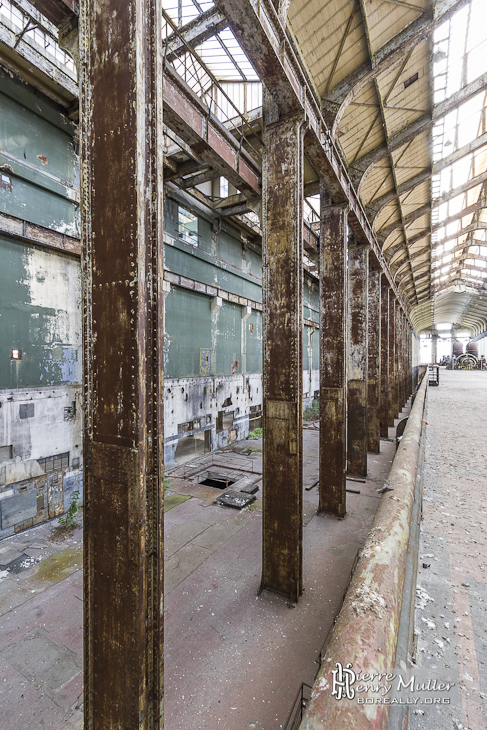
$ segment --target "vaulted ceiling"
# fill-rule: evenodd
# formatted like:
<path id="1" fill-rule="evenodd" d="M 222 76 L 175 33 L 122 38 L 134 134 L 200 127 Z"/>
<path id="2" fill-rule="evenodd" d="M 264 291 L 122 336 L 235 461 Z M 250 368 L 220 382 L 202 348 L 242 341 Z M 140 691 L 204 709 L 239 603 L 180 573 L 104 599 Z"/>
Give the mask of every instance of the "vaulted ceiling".
<path id="1" fill-rule="evenodd" d="M 481 0 L 272 0 L 277 16 L 291 40 L 322 107 L 323 116 L 340 151 L 399 290 L 418 332 L 430 329 L 446 318 L 456 326 L 477 334 L 485 330 L 484 301 L 487 278 L 486 228 L 484 224 L 487 171 L 487 134 L 485 104 L 487 81 L 487 48 L 478 30 L 487 17 Z M 238 105 L 239 86 L 256 78 L 230 31 L 233 21 L 222 0 L 216 4 L 191 0 L 164 0 L 165 13 L 174 20 L 173 33 L 191 44 L 190 26 L 193 22 L 194 52 Z M 238 106 L 258 135 L 260 109 Z M 193 54 L 187 46 L 185 60 L 178 59 L 183 66 Z M 309 186 L 313 173 L 308 170 L 307 181 Z M 272 82 L 261 73 L 263 84 Z M 255 65 L 250 53 L 247 59 Z"/>

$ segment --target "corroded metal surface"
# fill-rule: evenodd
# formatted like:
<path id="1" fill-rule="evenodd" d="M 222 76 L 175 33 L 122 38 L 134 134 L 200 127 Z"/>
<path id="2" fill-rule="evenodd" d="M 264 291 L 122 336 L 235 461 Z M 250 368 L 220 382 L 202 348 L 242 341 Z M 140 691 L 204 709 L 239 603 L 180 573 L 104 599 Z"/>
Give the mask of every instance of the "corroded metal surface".
<path id="1" fill-rule="evenodd" d="M 296 602 L 302 591 L 302 328 L 302 270 L 303 116 L 299 114 L 278 122 L 266 125 L 264 134 L 265 150 L 263 173 L 263 403 L 264 435 L 263 468 L 263 568 L 261 588 L 275 591 Z"/>
<path id="2" fill-rule="evenodd" d="M 388 483 L 394 490 L 383 495 L 372 527 L 358 563 L 328 646 L 300 730 L 320 730 L 331 728 L 352 728 L 356 730 L 387 730 L 390 704 L 375 704 L 375 694 L 369 690 L 360 696 L 370 699 L 374 704 L 359 704 L 356 697 L 350 700 L 332 696 L 333 680 L 332 672 L 340 662 L 344 668 L 350 663 L 355 673 L 385 673 L 394 671 L 396 648 L 407 556 L 411 516 L 414 495 L 427 382 L 425 377 L 409 417 L 408 423 L 388 477 Z"/>
<path id="3" fill-rule="evenodd" d="M 91 730 L 148 729 L 162 728 L 163 640 L 163 370 L 162 131 L 161 9 L 158 0 L 88 0 L 81 6 L 80 41 L 82 120 L 82 191 L 84 274 L 85 380 L 85 579 L 85 728 Z"/>
<path id="4" fill-rule="evenodd" d="M 372 270 L 369 273 L 368 302 L 368 375 L 367 398 L 367 450 L 378 454 L 380 450 L 380 429 L 379 406 L 381 351 L 381 320 L 380 313 L 381 303 L 380 299 L 381 293 L 381 276 L 380 271 Z"/>
<path id="5" fill-rule="evenodd" d="M 388 426 L 393 426 L 396 410 L 395 385 L 396 372 L 395 365 L 395 319 L 394 315 L 395 299 L 393 294 L 390 290 L 389 296 L 388 309 L 388 318 L 389 322 L 388 335 L 388 354 L 389 366 L 387 386 L 388 392 Z"/>
<path id="6" fill-rule="evenodd" d="M 393 392 L 394 402 L 393 417 L 398 418 L 402 405 L 400 401 L 401 353 L 401 339 L 400 316 L 400 306 L 396 298 L 394 301 L 394 369 Z"/>
<path id="7" fill-rule="evenodd" d="M 347 395 L 347 344 L 346 340 L 347 312 L 347 221 L 348 211 L 346 207 L 332 206 L 324 184 L 321 191 L 320 266 L 320 455 L 319 478 L 319 511 L 344 516 L 346 511 L 346 417 Z"/>
<path id="8" fill-rule="evenodd" d="M 385 277 L 381 277 L 381 343 L 380 356 L 381 362 L 379 411 L 380 427 L 380 436 L 388 438 L 389 406 L 389 304 L 390 290 Z"/>
<path id="9" fill-rule="evenodd" d="M 348 257 L 349 279 L 348 315 L 349 319 L 348 330 L 348 422 L 347 455 L 347 469 L 349 474 L 362 477 L 367 475 L 367 406 L 368 360 L 368 291 L 369 247 L 365 246 L 350 244 Z"/>

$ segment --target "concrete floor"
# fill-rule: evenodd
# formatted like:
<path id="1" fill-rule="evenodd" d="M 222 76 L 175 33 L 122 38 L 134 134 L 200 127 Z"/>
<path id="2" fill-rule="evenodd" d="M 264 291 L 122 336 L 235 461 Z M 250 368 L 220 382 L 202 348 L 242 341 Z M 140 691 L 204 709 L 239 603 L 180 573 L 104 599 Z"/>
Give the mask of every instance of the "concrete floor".
<path id="1" fill-rule="evenodd" d="M 423 518 L 420 537 L 415 626 L 417 641 L 416 655 L 417 667 L 433 679 L 452 677 L 456 684 L 450 694 L 451 704 L 431 707 L 423 706 L 411 711 L 409 721 L 409 730 L 485 730 L 487 725 L 487 465 L 486 428 L 487 390 L 487 372 L 473 371 L 447 371 L 441 368 L 439 388 L 429 388 L 425 416 L 427 422 L 423 482 Z"/>
<path id="2" fill-rule="evenodd" d="M 253 505 L 241 511 L 214 505 L 214 498 L 222 490 L 201 486 L 185 477 L 195 465 L 190 463 L 171 474 L 166 509 L 165 726 L 167 730 L 268 730 L 283 728 L 303 682 L 311 686 L 318 669 L 319 656 L 346 589 L 355 558 L 369 530 L 379 499 L 378 491 L 389 471 L 395 449 L 393 440 L 383 440 L 381 455 L 369 455 L 369 476 L 365 483 L 349 481 L 348 511 L 344 520 L 317 515 L 318 431 L 312 425 L 304 430 L 304 595 L 297 606 L 290 606 L 281 598 L 265 593 L 258 595 L 261 565 L 261 504 L 258 491 Z M 0 730 L 48 729 L 53 730 L 82 729 L 82 583 L 81 528 L 59 542 L 54 542 L 55 521 L 0 542 Z M 237 443 L 235 450 L 206 457 L 232 468 L 239 464 L 257 484 L 261 467 L 260 440 Z"/>

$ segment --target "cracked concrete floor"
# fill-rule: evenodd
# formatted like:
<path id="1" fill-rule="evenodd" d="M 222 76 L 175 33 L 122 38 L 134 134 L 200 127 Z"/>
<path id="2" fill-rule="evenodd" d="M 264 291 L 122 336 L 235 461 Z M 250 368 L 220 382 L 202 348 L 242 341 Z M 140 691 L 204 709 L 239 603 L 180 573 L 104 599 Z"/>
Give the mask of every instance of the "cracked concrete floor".
<path id="1" fill-rule="evenodd" d="M 416 708 L 410 712 L 409 730 L 485 730 L 487 714 L 487 538 L 486 527 L 487 505 L 487 457 L 485 416 L 487 404 L 487 371 L 448 371 L 440 369 L 440 386 L 429 388 L 425 414 L 426 432 L 423 485 L 423 518 L 421 526 L 415 621 L 417 667 L 430 673 L 431 678 L 451 677 L 456 682 L 448 705 Z"/>
<path id="2" fill-rule="evenodd" d="M 379 501 L 378 490 L 387 476 L 394 453 L 393 439 L 382 441 L 380 455 L 369 454 L 369 476 L 365 483 L 349 482 L 348 509 L 345 520 L 316 514 L 319 431 L 312 426 L 304 430 L 304 595 L 296 608 L 275 595 L 258 594 L 261 565 L 261 499 L 243 511 L 216 506 L 213 501 L 218 490 L 172 478 L 166 506 L 165 527 L 166 579 L 165 590 L 165 727 L 169 730 L 271 730 L 283 727 L 302 683 L 312 684 L 318 668 L 317 659 L 341 603 L 358 550 L 366 538 Z M 55 520 L 0 542 L 0 730 L 82 730 L 82 528 L 58 542 L 52 542 Z M 251 447 L 255 473 L 261 469 L 260 440 L 237 443 L 237 450 Z"/>

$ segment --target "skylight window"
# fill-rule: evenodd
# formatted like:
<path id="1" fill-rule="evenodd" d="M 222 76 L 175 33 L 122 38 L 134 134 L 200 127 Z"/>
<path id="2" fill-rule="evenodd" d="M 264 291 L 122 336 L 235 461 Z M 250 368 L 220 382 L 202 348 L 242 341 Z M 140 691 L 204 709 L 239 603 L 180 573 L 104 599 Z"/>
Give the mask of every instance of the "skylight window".
<path id="1" fill-rule="evenodd" d="M 453 252 L 442 256 L 441 279 L 448 278 L 448 285 L 453 274 L 456 281 L 468 270 L 457 265 L 464 259 L 471 243 L 476 240 L 479 233 L 474 227 L 482 212 L 480 197 L 482 190 L 482 183 L 468 189 L 468 181 L 487 172 L 487 145 L 481 146 L 472 151 L 465 147 L 487 132 L 486 121 L 486 93 L 483 91 L 466 100 L 435 123 L 433 129 L 433 158 L 435 164 L 466 148 L 465 154 L 453 160 L 432 177 L 432 197 L 437 201 L 432 210 L 432 259 L 438 260 L 439 255 Z M 449 101 L 451 97 L 487 71 L 487 41 L 485 35 L 487 19 L 487 8 L 484 0 L 471 0 L 470 4 L 463 7 L 434 31 L 433 71 L 434 105 Z M 462 217 L 457 217 L 466 207 L 474 207 L 473 211 Z M 457 218 L 442 227 L 442 222 L 452 218 Z M 472 227 L 467 233 L 458 234 L 467 227 Z M 440 203 L 442 196 L 448 199 Z"/>

